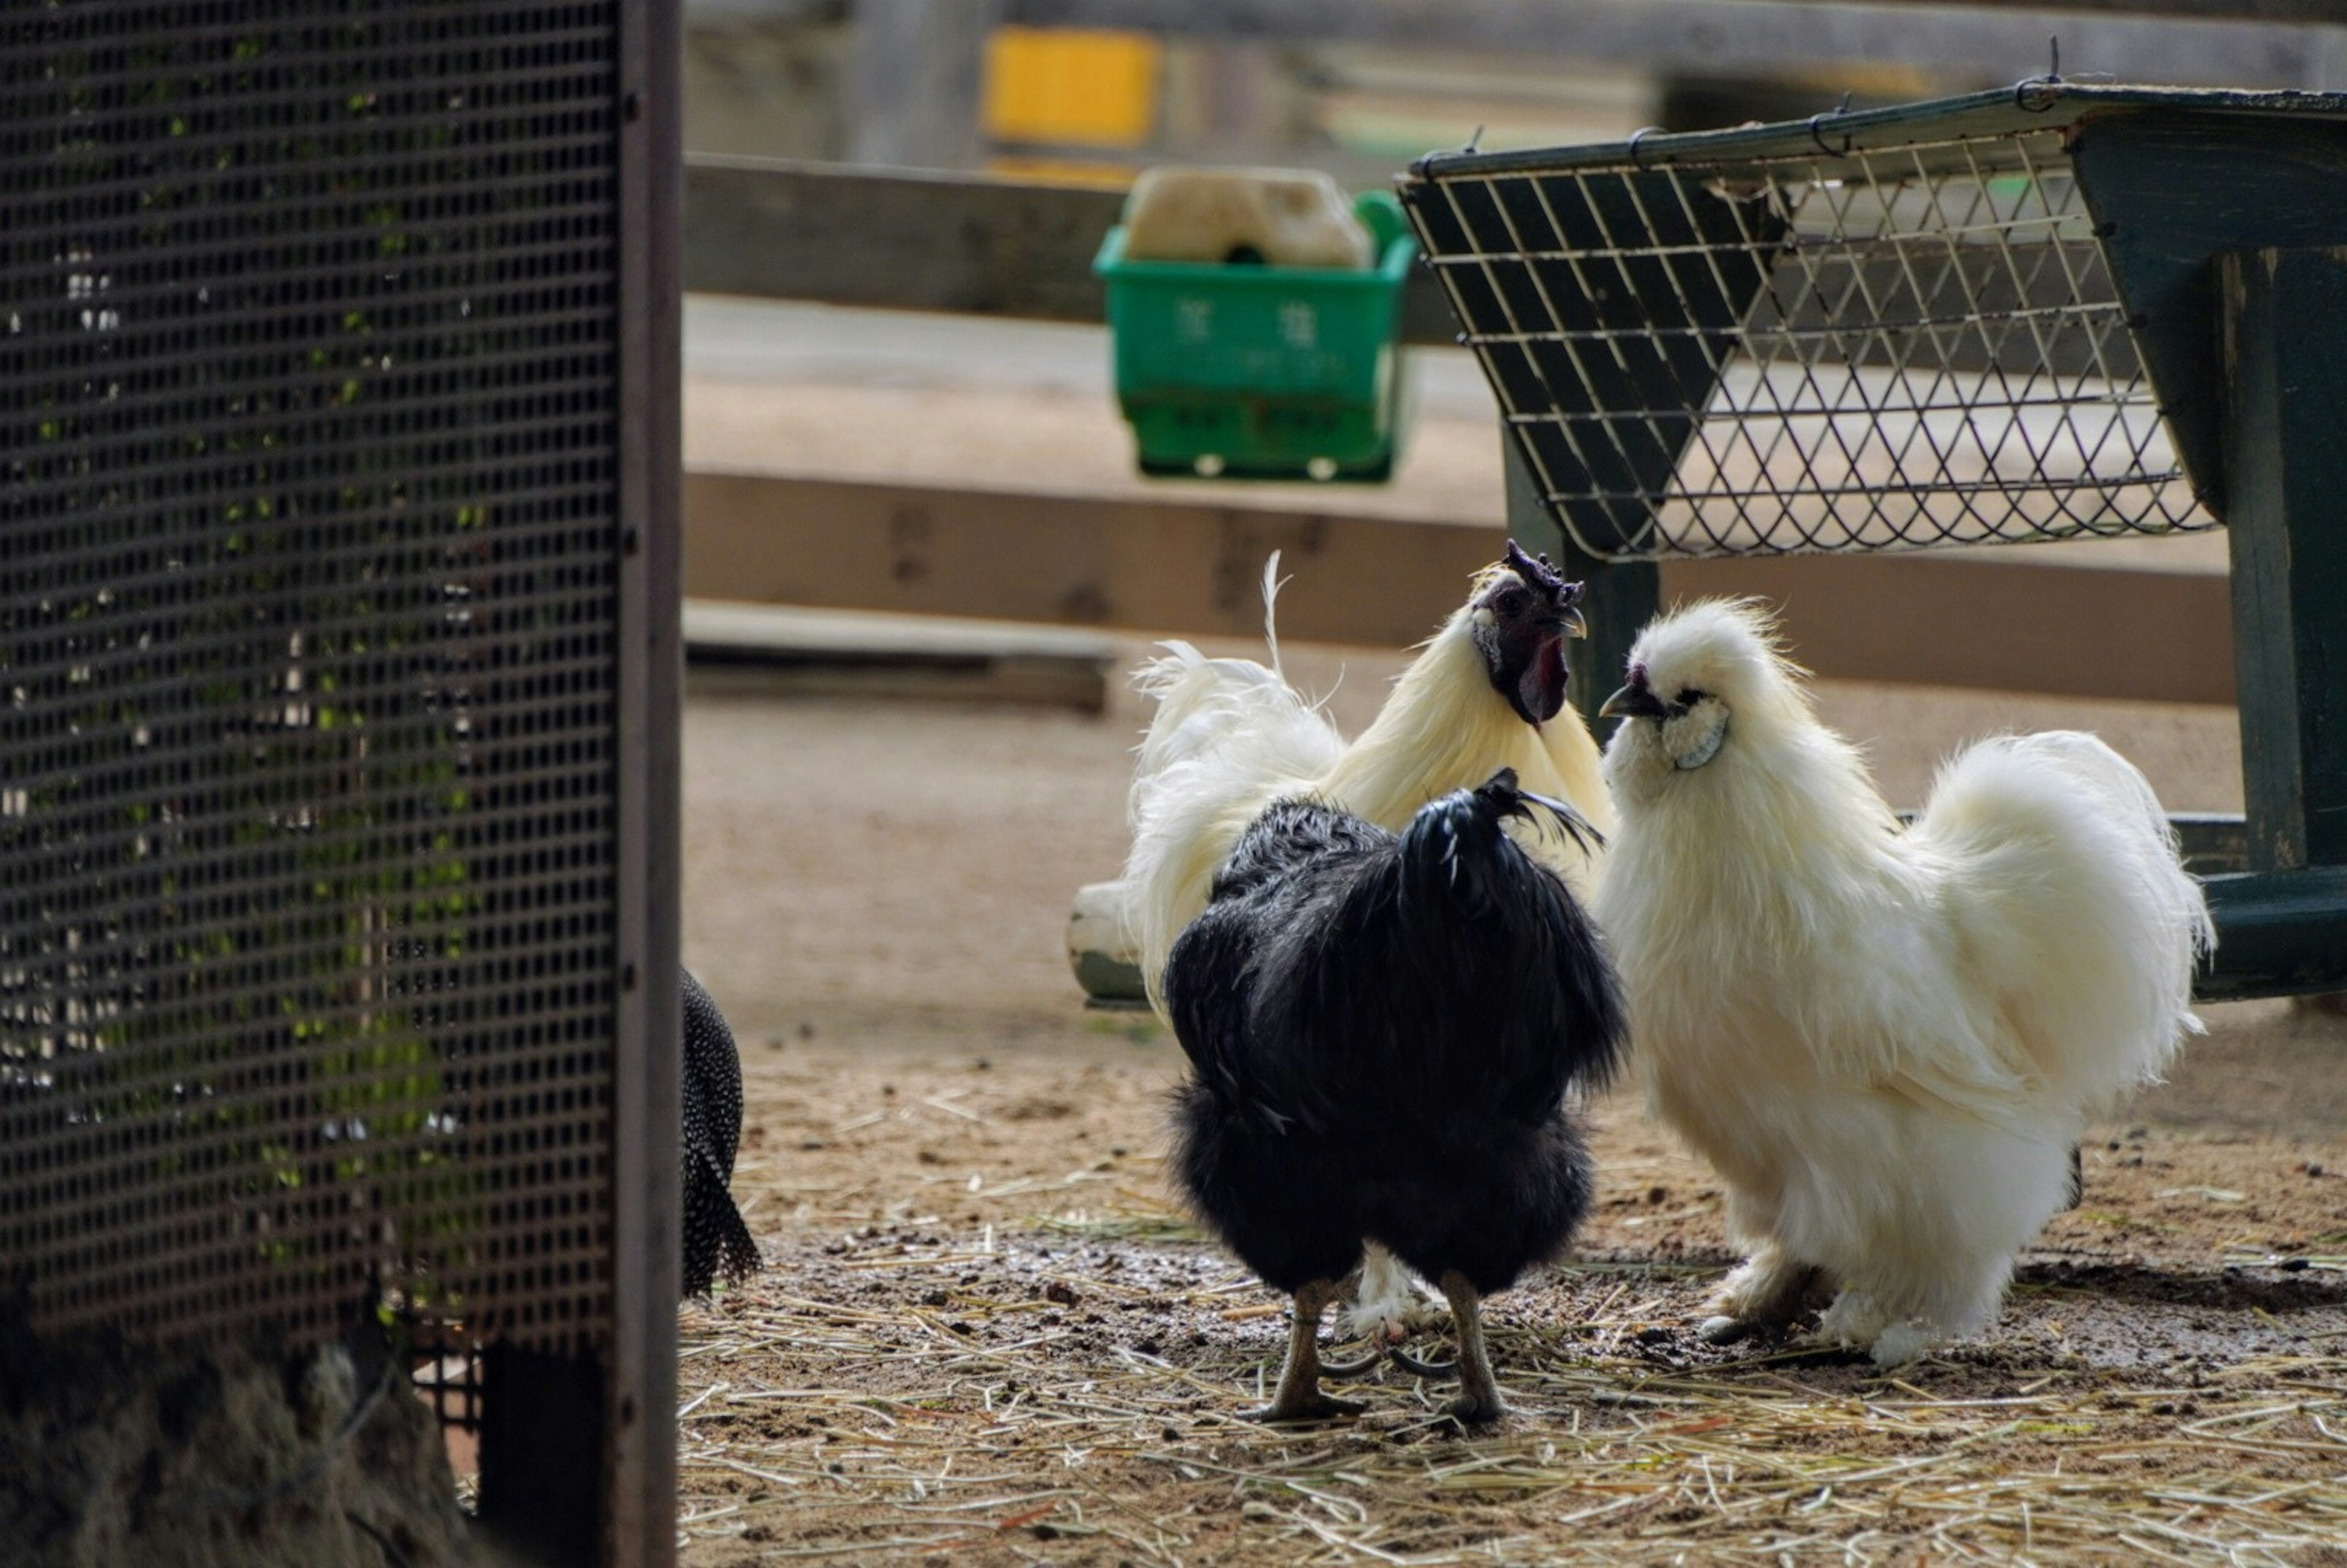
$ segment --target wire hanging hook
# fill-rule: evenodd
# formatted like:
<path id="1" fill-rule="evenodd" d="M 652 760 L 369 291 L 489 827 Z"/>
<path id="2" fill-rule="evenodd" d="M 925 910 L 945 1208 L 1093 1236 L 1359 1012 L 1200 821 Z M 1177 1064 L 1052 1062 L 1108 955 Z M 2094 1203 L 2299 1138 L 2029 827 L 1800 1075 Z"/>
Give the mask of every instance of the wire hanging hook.
<path id="1" fill-rule="evenodd" d="M 2051 108 L 2058 97 L 2063 79 L 2061 75 L 2058 35 L 2049 36 L 2049 70 L 2044 77 L 2024 79 L 2016 85 L 2014 91 L 2016 107 L 2028 113 L 2042 113 Z"/>
<path id="2" fill-rule="evenodd" d="M 1852 139 L 1849 133 L 1843 132 L 1841 146 L 1838 150 L 1828 144 L 1821 131 L 1821 123 L 1829 117 L 1838 118 L 1849 114 L 1852 94 L 1846 90 L 1835 109 L 1820 112 L 1810 117 L 1808 125 L 1812 140 L 1823 153 L 1829 157 L 1838 158 L 1847 157 L 1851 150 Z"/>

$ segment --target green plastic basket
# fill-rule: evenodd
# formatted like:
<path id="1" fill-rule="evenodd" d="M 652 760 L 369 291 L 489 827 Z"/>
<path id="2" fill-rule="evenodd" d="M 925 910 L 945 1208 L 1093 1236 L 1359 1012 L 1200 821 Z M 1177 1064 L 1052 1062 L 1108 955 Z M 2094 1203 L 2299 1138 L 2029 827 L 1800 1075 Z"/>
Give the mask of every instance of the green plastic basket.
<path id="1" fill-rule="evenodd" d="M 1396 333 L 1403 284 L 1419 249 L 1392 195 L 1376 190 L 1358 197 L 1354 209 L 1378 245 L 1378 264 L 1365 271 L 1125 260 L 1123 227 L 1110 230 L 1093 266 L 1105 282 L 1116 385 L 1122 410 L 1135 432 L 1140 469 L 1151 475 L 1374 481 L 1389 477 L 1401 445 L 1402 371 Z"/>

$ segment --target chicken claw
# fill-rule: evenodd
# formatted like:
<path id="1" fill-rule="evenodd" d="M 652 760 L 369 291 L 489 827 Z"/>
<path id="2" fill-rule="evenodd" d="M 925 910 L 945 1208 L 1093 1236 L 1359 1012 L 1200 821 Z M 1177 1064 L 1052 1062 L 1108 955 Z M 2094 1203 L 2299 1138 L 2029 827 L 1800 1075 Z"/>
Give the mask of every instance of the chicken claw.
<path id="1" fill-rule="evenodd" d="M 1322 1376 L 1342 1379 L 1357 1378 L 1374 1369 L 1389 1353 L 1385 1348 L 1373 1345 L 1368 1352 L 1352 1360 L 1339 1362 L 1324 1360 L 1319 1364 Z"/>
<path id="2" fill-rule="evenodd" d="M 1706 1317 L 1698 1327 L 1698 1336 L 1706 1343 L 1717 1345 L 1731 1345 L 1770 1331 L 1772 1326 L 1760 1320 L 1724 1315 L 1717 1315 Z"/>
<path id="3" fill-rule="evenodd" d="M 1266 1422 L 1312 1421 L 1360 1412 L 1361 1403 L 1327 1396 L 1319 1388 L 1320 1366 L 1317 1343 L 1320 1318 L 1337 1294 L 1333 1281 L 1320 1280 L 1307 1285 L 1295 1292 L 1288 1351 L 1273 1399 L 1267 1407 L 1246 1414 L 1246 1419 Z"/>
<path id="4" fill-rule="evenodd" d="M 1268 1406 L 1242 1413 L 1241 1419 L 1266 1424 L 1298 1422 L 1314 1422 L 1358 1414 L 1366 1409 L 1364 1402 L 1330 1396 L 1315 1389 L 1311 1392 L 1291 1397 L 1285 1390 Z"/>
<path id="5" fill-rule="evenodd" d="M 1456 1358 L 1447 1362 L 1432 1362 L 1421 1359 L 1398 1346 L 1389 1350 L 1388 1357 L 1393 1364 L 1416 1376 L 1439 1379 L 1449 1378 L 1458 1375 L 1460 1363 Z"/>
<path id="6" fill-rule="evenodd" d="M 1790 1257 L 1772 1246 L 1766 1246 L 1730 1274 L 1712 1301 L 1717 1315 L 1706 1317 L 1698 1328 L 1699 1335 L 1706 1343 L 1727 1345 L 1757 1337 L 1778 1337 L 1808 1307 L 1811 1296 L 1822 1284 L 1821 1270 Z"/>

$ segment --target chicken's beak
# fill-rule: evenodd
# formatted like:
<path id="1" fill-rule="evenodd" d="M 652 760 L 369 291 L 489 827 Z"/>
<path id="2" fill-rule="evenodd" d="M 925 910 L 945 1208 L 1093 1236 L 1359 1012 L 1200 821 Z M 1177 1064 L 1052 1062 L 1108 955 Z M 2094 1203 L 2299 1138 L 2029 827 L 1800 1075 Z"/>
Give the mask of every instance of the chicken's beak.
<path id="1" fill-rule="evenodd" d="M 1608 697 L 1599 709 L 1599 717 L 1658 718 L 1665 716 L 1668 710 L 1646 685 L 1639 682 L 1634 682 L 1621 688 Z"/>
<path id="2" fill-rule="evenodd" d="M 1587 634 L 1586 621 L 1577 607 L 1568 606 L 1562 611 L 1561 623 L 1568 637 L 1585 638 Z"/>

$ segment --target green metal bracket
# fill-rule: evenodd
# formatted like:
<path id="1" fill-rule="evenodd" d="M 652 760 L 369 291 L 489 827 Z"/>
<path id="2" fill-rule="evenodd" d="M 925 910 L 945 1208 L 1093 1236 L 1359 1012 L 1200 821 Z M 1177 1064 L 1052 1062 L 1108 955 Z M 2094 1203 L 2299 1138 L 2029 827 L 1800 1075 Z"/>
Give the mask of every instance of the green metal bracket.
<path id="1" fill-rule="evenodd" d="M 2223 253 L 2208 271 L 2205 292 L 2217 318 L 2210 376 L 2222 415 L 2219 431 L 2229 473 L 2235 646 L 2246 797 L 2245 875 L 2209 876 L 2205 885 L 2220 942 L 2197 989 L 2208 999 L 2347 990 L 2347 446 L 2338 438 L 2339 410 L 2347 405 L 2347 249 L 2250 249 Z"/>
<path id="2" fill-rule="evenodd" d="M 2222 257 L 2216 280 L 2221 304 L 2221 386 L 2228 389 L 2224 437 L 2233 477 L 2229 526 L 2236 653 L 2250 866 L 2280 872 L 2307 866 L 2347 866 L 2347 445 L 2340 436 L 2341 410 L 2347 407 L 2347 249 L 2240 251 Z"/>
<path id="3" fill-rule="evenodd" d="M 2197 979 L 2196 995 L 2209 1000 L 2347 991 L 2347 868 L 2311 867 L 2288 872 L 2207 877 L 2204 886 L 2220 935 L 2213 964 Z"/>
<path id="4" fill-rule="evenodd" d="M 2347 121 L 2328 118 L 2170 111 L 2117 111 L 2087 118 L 2071 133 L 2072 161 L 2178 452 L 2204 505 L 2230 523 L 2232 508 L 2228 467 L 2235 455 L 2224 437 L 2226 366 L 2219 363 L 2217 257 L 2239 250 L 2347 245 Z"/>

